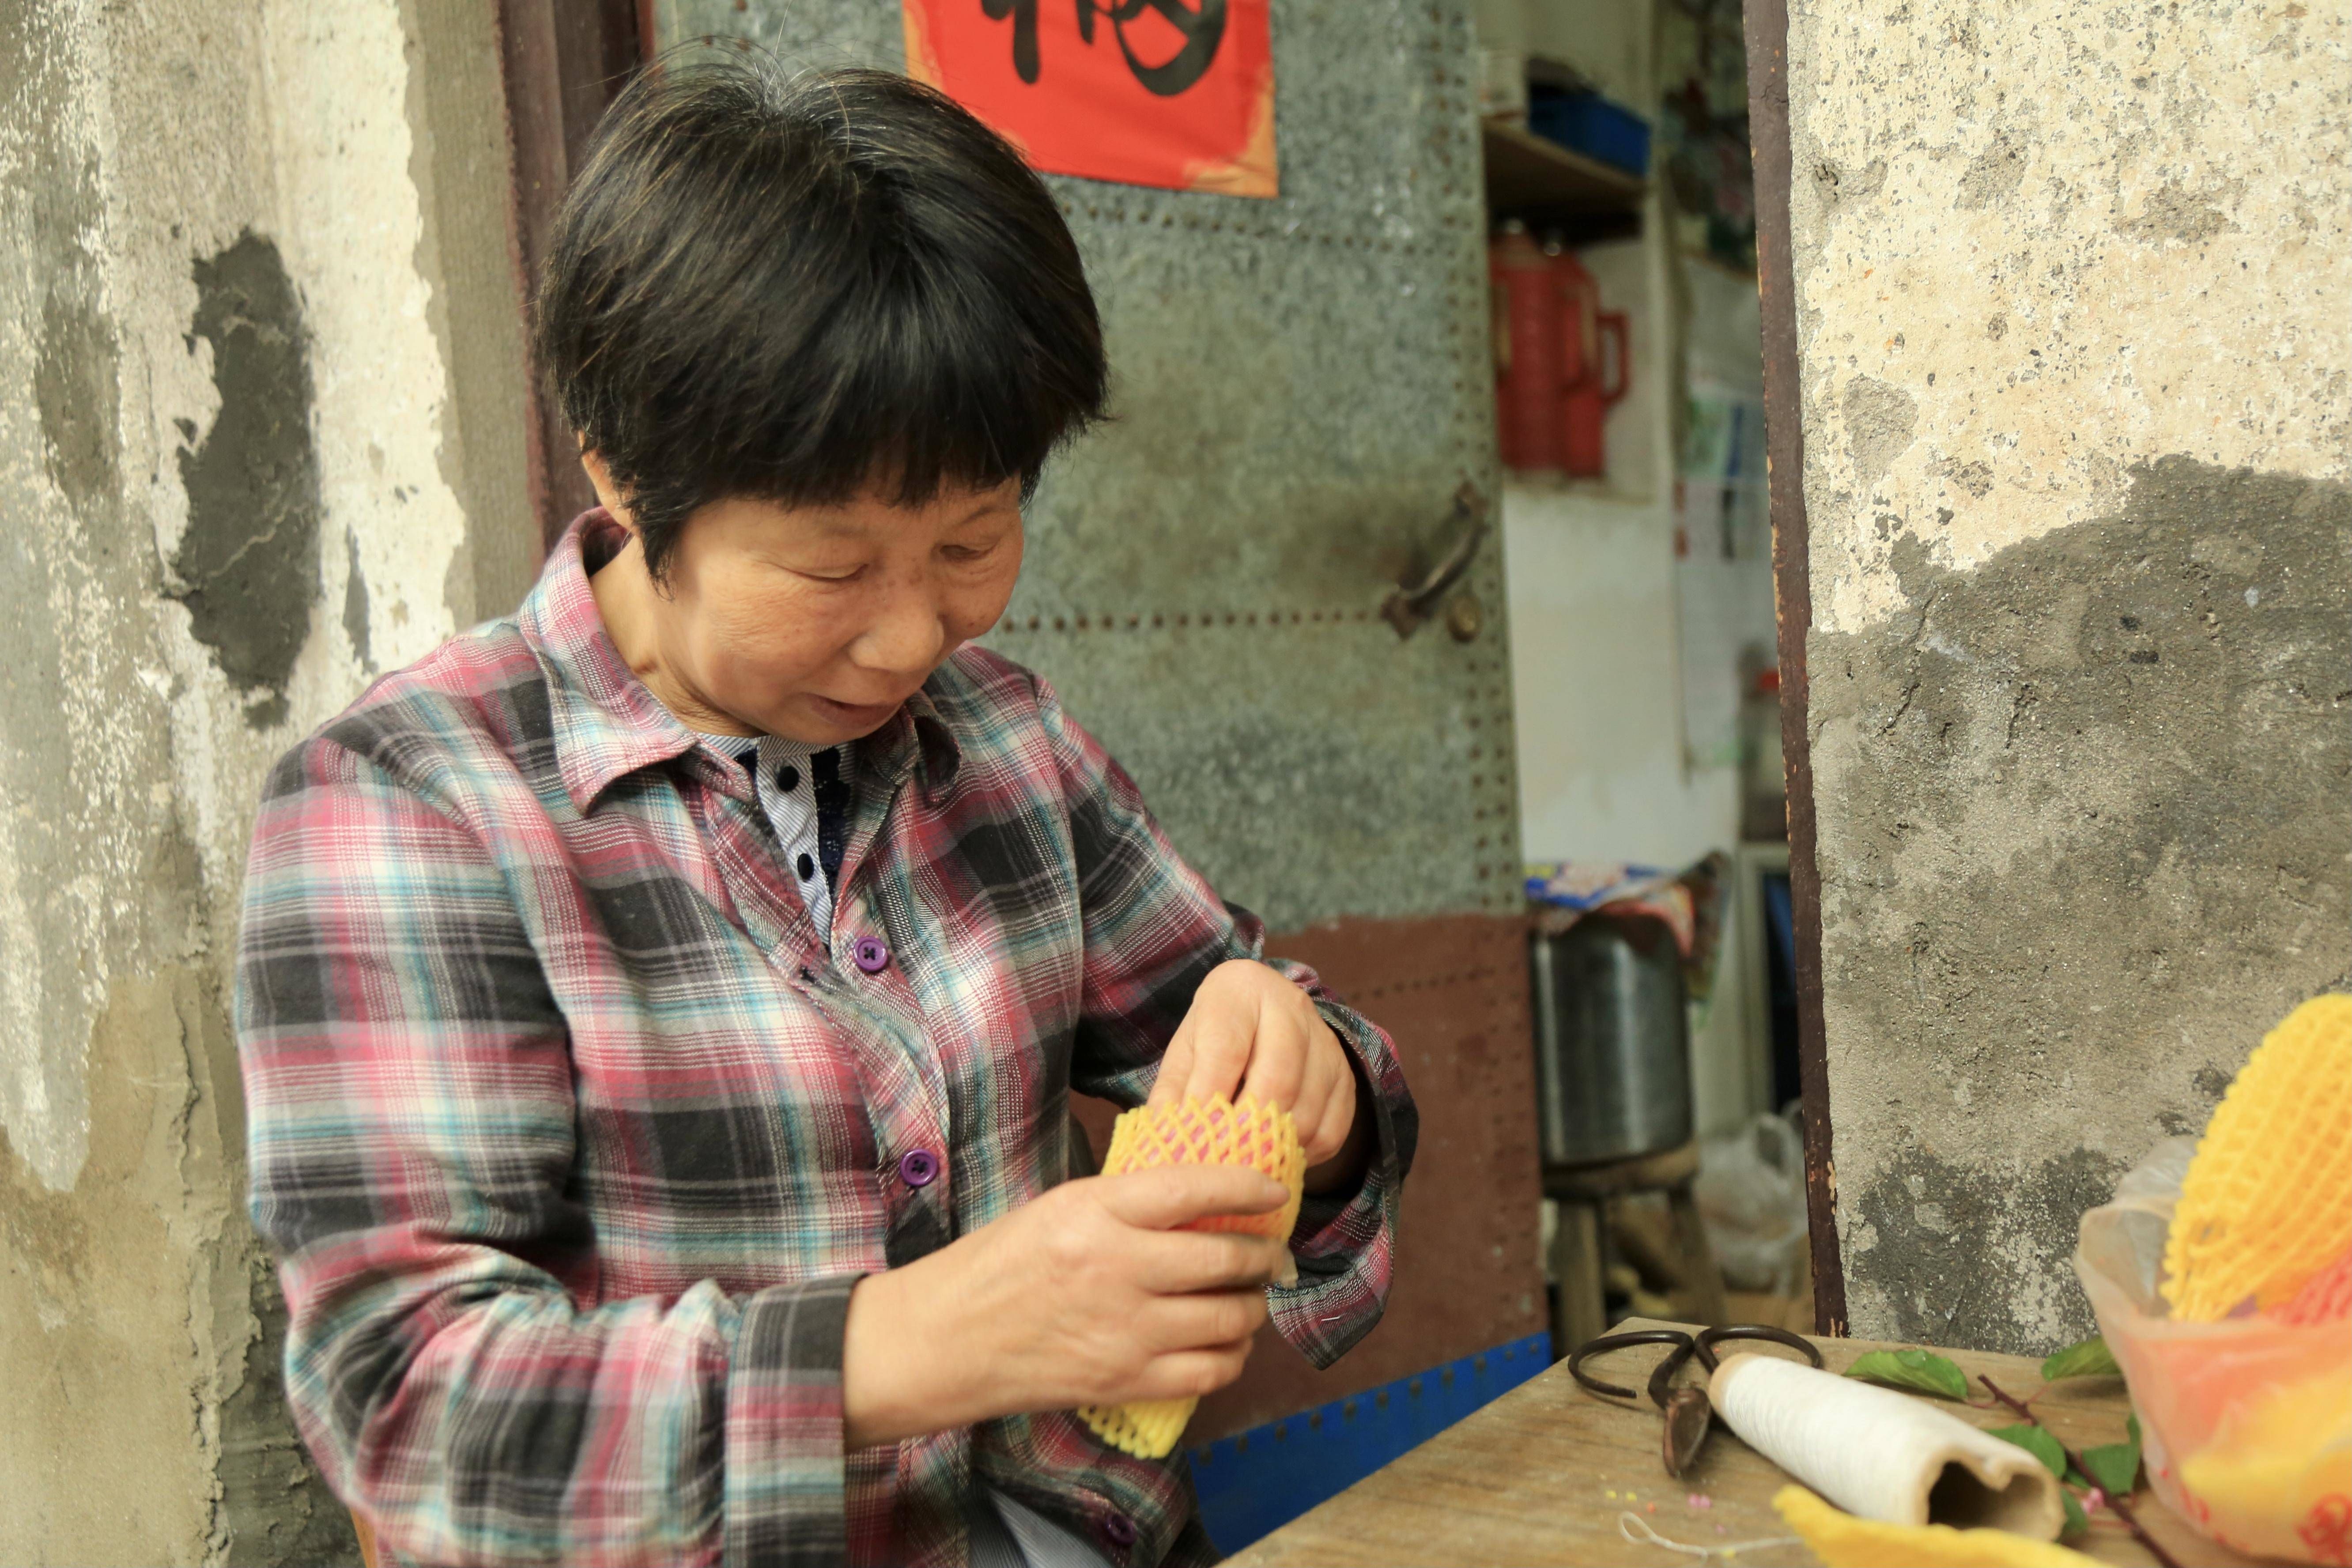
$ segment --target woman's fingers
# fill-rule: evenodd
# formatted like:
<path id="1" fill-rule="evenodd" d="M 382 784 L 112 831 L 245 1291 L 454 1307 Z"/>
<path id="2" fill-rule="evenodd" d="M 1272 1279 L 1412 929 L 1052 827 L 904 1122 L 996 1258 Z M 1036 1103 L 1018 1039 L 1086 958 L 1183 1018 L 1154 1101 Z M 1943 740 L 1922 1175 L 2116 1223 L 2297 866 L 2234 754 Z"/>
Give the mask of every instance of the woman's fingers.
<path id="1" fill-rule="evenodd" d="M 1258 1031 L 1255 1003 L 1231 979 L 1219 980 L 1233 965 L 1216 970 L 1199 990 L 1178 1034 L 1190 1036 L 1182 1092 L 1187 1098 L 1237 1097 L 1252 1058 Z"/>
<path id="2" fill-rule="evenodd" d="M 1190 1078 L 1193 1048 L 1192 1012 L 1190 1008 L 1163 1052 L 1157 1075 L 1147 1100 L 1149 1106 L 1157 1109 L 1177 1101 L 1184 1092 Z"/>
<path id="3" fill-rule="evenodd" d="M 1148 1103 L 1156 1109 L 1184 1098 L 1205 1098 L 1218 1094 L 1235 1099 L 1252 1051 L 1256 1026 L 1250 1008 L 1236 1005 L 1232 971 L 1240 966 L 1238 961 L 1218 966 L 1204 979 L 1165 1051 Z"/>
<path id="4" fill-rule="evenodd" d="M 1317 1136 L 1318 1153 L 1314 1163 L 1322 1163 L 1339 1156 L 1348 1145 L 1360 1122 L 1362 1105 L 1354 1074 L 1343 1070 L 1339 1076 L 1332 1093 L 1327 1100 L 1323 1121 Z"/>
<path id="5" fill-rule="evenodd" d="M 1281 1183 L 1255 1170 L 1235 1166 L 1195 1164 L 1161 1166 L 1112 1176 L 1090 1178 L 1106 1212 L 1123 1224 L 1148 1230 L 1169 1231 L 1215 1215 L 1255 1215 L 1278 1209 L 1288 1200 L 1288 1189 Z"/>
<path id="6" fill-rule="evenodd" d="M 1228 1385 L 1241 1375 L 1253 1345 L 1253 1338 L 1245 1337 L 1233 1342 L 1178 1352 L 1155 1357 L 1139 1376 L 1133 1391 L 1122 1397 L 1127 1400 L 1160 1400 L 1202 1397 Z"/>
<path id="7" fill-rule="evenodd" d="M 1267 1319 L 1266 1297 L 1262 1288 L 1162 1296 L 1147 1302 L 1136 1315 L 1135 1329 L 1139 1340 L 1157 1353 L 1170 1353 L 1248 1340 Z"/>
<path id="8" fill-rule="evenodd" d="M 1302 1141 L 1307 1146 L 1310 1163 L 1318 1158 L 1315 1146 L 1318 1134 L 1328 1116 L 1330 1100 L 1349 1075 L 1344 1054 L 1336 1036 L 1310 1009 L 1312 1021 L 1297 1049 L 1299 1082 L 1289 1102 Z"/>
<path id="9" fill-rule="evenodd" d="M 1149 1292 L 1172 1295 L 1226 1289 L 1260 1289 L 1286 1273 L 1287 1248 L 1283 1241 L 1237 1233 L 1168 1231 L 1136 1238 L 1136 1281 Z"/>
<path id="10" fill-rule="evenodd" d="M 1309 1083 L 1311 1039 L 1301 1008 L 1291 999 L 1305 1000 L 1288 982 L 1273 975 L 1275 981 L 1291 995 L 1263 996 L 1257 1010 L 1254 1042 L 1243 1090 L 1263 1103 L 1295 1110 L 1301 1104 L 1302 1091 Z M 1304 1009 L 1316 1029 L 1323 1026 L 1310 1005 Z"/>
<path id="11" fill-rule="evenodd" d="M 1354 1123 L 1357 1100 L 1355 1077 L 1349 1061 L 1335 1041 L 1335 1049 L 1319 1053 L 1312 1095 L 1303 1096 L 1297 1116 L 1307 1163 L 1310 1168 L 1332 1158 L 1340 1151 Z"/>
<path id="12" fill-rule="evenodd" d="M 1160 1109 L 1181 1098 L 1244 1097 L 1292 1111 L 1310 1170 L 1339 1156 L 1354 1126 L 1360 1094 L 1349 1048 L 1306 993 L 1266 964 L 1239 959 L 1219 966 L 1206 977 L 1165 1053 L 1149 1103 Z"/>

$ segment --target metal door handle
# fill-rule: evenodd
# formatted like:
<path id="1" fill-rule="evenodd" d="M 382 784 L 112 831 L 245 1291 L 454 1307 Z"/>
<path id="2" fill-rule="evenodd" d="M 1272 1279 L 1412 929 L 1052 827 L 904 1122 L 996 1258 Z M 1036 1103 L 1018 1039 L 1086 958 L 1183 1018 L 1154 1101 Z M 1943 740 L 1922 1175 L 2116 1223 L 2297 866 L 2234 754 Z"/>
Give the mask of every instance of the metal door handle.
<path id="1" fill-rule="evenodd" d="M 1452 516 L 1455 535 L 1433 565 L 1419 577 L 1403 579 L 1384 602 L 1381 612 L 1402 637 L 1408 637 L 1433 615 L 1436 605 L 1465 576 L 1489 531 L 1485 497 L 1466 479 L 1454 494 Z"/>

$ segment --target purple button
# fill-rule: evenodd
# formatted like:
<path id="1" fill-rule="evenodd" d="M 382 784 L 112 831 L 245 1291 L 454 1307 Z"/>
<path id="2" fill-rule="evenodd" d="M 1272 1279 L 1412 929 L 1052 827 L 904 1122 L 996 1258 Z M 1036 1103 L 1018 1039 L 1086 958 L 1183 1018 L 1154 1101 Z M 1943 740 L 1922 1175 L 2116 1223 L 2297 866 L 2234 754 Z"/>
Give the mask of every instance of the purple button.
<path id="1" fill-rule="evenodd" d="M 853 946 L 853 958 L 857 969 L 867 974 L 876 973 L 886 968 L 889 961 L 889 950 L 880 939 L 870 935 L 857 938 Z"/>
<path id="2" fill-rule="evenodd" d="M 1138 1528 L 1131 1519 L 1122 1513 L 1111 1513 L 1103 1520 L 1101 1528 L 1104 1538 L 1115 1547 L 1123 1549 L 1133 1546 L 1139 1538 Z"/>
<path id="3" fill-rule="evenodd" d="M 940 1173 L 939 1157 L 929 1150 L 918 1149 L 904 1154 L 898 1163 L 899 1175 L 908 1186 L 919 1189 L 929 1185 Z"/>

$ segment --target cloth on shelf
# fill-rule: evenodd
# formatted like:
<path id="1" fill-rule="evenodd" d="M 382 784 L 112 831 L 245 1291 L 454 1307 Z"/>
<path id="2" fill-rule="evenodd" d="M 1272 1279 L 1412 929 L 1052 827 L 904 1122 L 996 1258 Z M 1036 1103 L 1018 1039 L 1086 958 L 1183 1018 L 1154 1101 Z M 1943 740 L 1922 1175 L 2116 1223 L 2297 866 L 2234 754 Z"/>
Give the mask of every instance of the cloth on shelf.
<path id="1" fill-rule="evenodd" d="M 1683 962 L 1688 995 L 1696 1004 L 1708 1001 L 1717 966 L 1731 862 L 1722 851 L 1713 851 L 1679 872 L 1632 862 L 1567 861 L 1529 864 L 1525 881 L 1526 895 L 1538 910 L 1539 931 L 1555 935 L 1593 912 L 1646 915 L 1661 921 L 1674 934 Z"/>
<path id="2" fill-rule="evenodd" d="M 1530 866 L 1525 886 L 1529 900 L 1552 910 L 1569 911 L 1569 919 L 1555 919 L 1556 929 L 1563 929 L 1577 917 L 1604 909 L 1622 913 L 1638 912 L 1651 915 L 1668 924 L 1685 960 L 1693 954 L 1696 922 L 1690 891 L 1677 880 L 1676 872 L 1627 862 L 1561 862 Z"/>

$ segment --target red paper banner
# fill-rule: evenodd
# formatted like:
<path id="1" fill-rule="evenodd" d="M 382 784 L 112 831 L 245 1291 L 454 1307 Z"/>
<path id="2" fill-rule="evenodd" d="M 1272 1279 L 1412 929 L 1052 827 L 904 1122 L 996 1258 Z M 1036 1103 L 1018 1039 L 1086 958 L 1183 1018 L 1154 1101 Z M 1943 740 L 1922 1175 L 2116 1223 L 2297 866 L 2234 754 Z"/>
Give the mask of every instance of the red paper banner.
<path id="1" fill-rule="evenodd" d="M 1044 171 L 1128 184 L 1263 197 L 1276 195 L 1269 0 L 902 0 L 908 74 L 939 88 L 1014 142 L 1033 166 Z"/>

